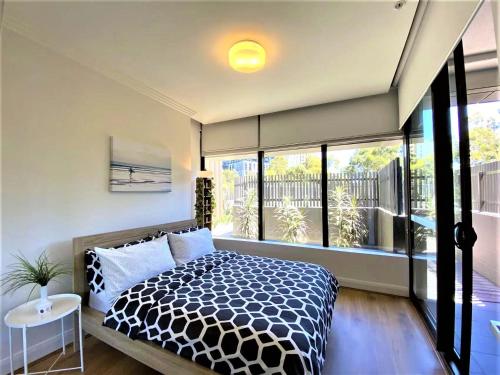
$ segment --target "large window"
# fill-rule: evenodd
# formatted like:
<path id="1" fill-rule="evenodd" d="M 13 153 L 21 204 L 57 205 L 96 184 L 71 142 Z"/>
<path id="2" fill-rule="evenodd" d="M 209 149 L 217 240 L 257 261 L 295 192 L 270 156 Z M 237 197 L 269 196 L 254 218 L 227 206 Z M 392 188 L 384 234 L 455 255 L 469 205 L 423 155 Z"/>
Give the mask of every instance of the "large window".
<path id="1" fill-rule="evenodd" d="M 296 243 L 322 244 L 321 183 L 321 153 L 319 147 L 314 149 L 287 151 L 265 153 L 264 164 L 264 198 L 263 207 L 264 217 L 265 239 Z"/>
<path id="2" fill-rule="evenodd" d="M 327 155 L 329 243 L 331 247 L 366 248 L 382 250 L 392 252 L 405 252 L 405 222 L 403 206 L 402 151 L 403 145 L 401 140 L 343 146 L 329 147 Z"/>
<path id="3" fill-rule="evenodd" d="M 322 153 L 320 147 L 265 152 L 262 160 L 264 174 L 258 176 L 258 159 L 256 154 L 206 158 L 206 166 L 214 175 L 215 193 L 215 206 L 213 232 L 215 236 L 258 239 L 260 229 L 265 240 L 293 243 L 324 245 L 323 226 L 328 225 L 329 246 L 339 248 L 360 248 L 393 252 L 405 252 L 405 214 L 403 204 L 403 169 L 402 156 L 403 144 L 401 139 L 342 146 L 328 146 L 326 158 L 326 186 L 322 180 Z M 327 207 L 323 207 L 322 185 L 327 187 Z M 259 229 L 259 203 L 262 208 L 263 227 Z M 259 202 L 258 187 L 262 183 L 263 200 Z"/>
<path id="4" fill-rule="evenodd" d="M 215 187 L 214 191 L 215 197 L 215 202 L 214 221 L 212 229 L 215 236 L 224 237 L 232 237 L 254 239 L 258 239 L 258 209 L 257 186 L 257 159 L 255 154 L 244 155 L 225 157 L 215 157 L 206 159 L 206 166 L 213 174 Z"/>

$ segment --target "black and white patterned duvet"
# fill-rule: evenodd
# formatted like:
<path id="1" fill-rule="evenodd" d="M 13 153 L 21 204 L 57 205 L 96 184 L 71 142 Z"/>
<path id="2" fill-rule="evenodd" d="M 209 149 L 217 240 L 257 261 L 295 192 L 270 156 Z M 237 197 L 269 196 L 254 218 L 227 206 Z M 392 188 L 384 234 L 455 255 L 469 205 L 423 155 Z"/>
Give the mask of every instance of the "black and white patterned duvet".
<path id="1" fill-rule="evenodd" d="M 333 307 L 339 288 L 338 282 L 331 273 L 319 265 L 237 254 L 233 252 L 218 251 L 144 281 L 121 294 L 105 317 L 104 325 L 119 331 L 134 339 L 148 340 L 222 374 L 244 373 L 259 374 L 319 374 L 324 364 L 327 338 L 332 319 Z"/>

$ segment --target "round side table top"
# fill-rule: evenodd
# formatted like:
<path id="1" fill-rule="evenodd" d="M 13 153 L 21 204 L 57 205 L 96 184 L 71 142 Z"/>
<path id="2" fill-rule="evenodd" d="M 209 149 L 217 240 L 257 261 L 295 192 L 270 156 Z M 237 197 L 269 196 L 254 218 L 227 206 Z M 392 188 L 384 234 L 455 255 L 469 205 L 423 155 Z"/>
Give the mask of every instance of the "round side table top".
<path id="1" fill-rule="evenodd" d="M 33 300 L 23 304 L 9 311 L 3 320 L 8 327 L 12 328 L 35 327 L 55 321 L 71 313 L 77 309 L 81 303 L 81 296 L 74 294 L 58 294 L 47 297 L 53 303 L 52 307 L 52 311 L 44 315 L 43 317 L 39 315 L 36 309 L 36 305 L 39 301 L 39 299 Z"/>

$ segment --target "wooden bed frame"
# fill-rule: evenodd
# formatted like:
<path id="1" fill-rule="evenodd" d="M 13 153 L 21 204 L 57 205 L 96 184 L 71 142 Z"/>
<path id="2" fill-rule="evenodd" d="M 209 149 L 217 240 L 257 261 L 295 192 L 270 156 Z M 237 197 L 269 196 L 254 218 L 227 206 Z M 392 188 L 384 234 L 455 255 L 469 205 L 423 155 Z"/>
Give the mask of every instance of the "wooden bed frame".
<path id="1" fill-rule="evenodd" d="M 96 247 L 106 248 L 143 238 L 160 230 L 164 230 L 169 232 L 188 228 L 196 225 L 195 220 L 187 220 L 153 226 L 125 230 L 75 238 L 73 240 L 74 262 L 73 291 L 82 297 L 82 321 L 83 331 L 95 337 L 118 350 L 154 369 L 162 373 L 175 374 L 215 374 L 211 370 L 164 349 L 157 345 L 146 341 L 129 339 L 126 335 L 102 325 L 105 314 L 88 306 L 89 289 L 86 278 L 84 255 L 85 249 Z M 78 343 L 78 332 L 74 329 L 74 343 Z"/>

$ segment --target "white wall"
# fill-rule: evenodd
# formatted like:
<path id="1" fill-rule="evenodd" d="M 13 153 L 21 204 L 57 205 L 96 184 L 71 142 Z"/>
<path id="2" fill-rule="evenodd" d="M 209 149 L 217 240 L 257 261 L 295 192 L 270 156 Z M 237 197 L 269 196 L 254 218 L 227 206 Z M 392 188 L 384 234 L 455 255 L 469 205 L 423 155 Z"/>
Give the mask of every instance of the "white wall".
<path id="1" fill-rule="evenodd" d="M 386 254 L 379 252 L 371 252 L 352 250 L 344 250 L 328 249 L 318 246 L 303 246 L 294 244 L 272 243 L 274 242 L 215 238 L 214 242 L 217 249 L 230 249 L 245 254 L 309 262 L 322 265 L 331 271 L 337 278 L 342 286 L 404 296 L 408 296 L 409 290 L 409 264 L 407 255 L 391 254 Z"/>
<path id="2" fill-rule="evenodd" d="M 477 272 L 491 281 L 498 286 L 500 286 L 500 259 L 499 255 L 500 249 L 500 215 L 492 213 L 473 211 L 472 214 L 474 229 L 477 235 L 477 241 L 474 246 L 473 251 L 473 269 Z"/>
<path id="3" fill-rule="evenodd" d="M 51 258 L 72 265 L 72 237 L 192 218 L 193 174 L 199 164 L 199 127 L 186 116 L 49 50 L 5 28 L 2 33 L 2 190 L 2 228 L 1 273 L 5 272 L 12 261 L 11 252 L 21 251 L 32 260 L 45 248 Z M 109 139 L 111 135 L 169 148 L 172 156 L 173 176 L 173 191 L 169 193 L 110 193 L 108 189 Z M 54 350 L 58 343 L 58 324 L 29 330 L 28 343 L 32 350 L 30 360 Z M 23 289 L 12 295 L 2 296 L 1 351 L 2 374 L 8 369 L 8 337 L 2 318 L 8 310 L 26 300 L 28 289 Z M 72 291 L 71 278 L 67 278 L 60 284 L 49 284 L 49 293 L 68 292 Z M 15 332 L 15 351 L 20 349 L 19 332 Z M 15 365 L 20 365 L 18 352 Z"/>

